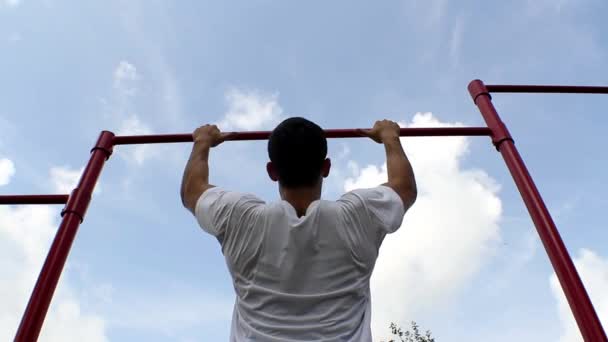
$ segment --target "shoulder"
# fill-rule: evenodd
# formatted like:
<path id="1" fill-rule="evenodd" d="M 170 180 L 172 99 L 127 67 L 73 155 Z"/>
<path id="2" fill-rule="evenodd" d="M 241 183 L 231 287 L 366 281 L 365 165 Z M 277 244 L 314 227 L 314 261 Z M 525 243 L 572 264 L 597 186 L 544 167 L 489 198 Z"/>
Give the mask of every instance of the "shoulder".
<path id="1" fill-rule="evenodd" d="M 381 185 L 373 188 L 357 189 L 344 194 L 338 201 L 344 213 L 350 216 L 354 216 L 372 226 L 377 227 L 386 232 L 393 232 L 399 227 L 403 219 L 406 210 L 400 197 L 395 190 L 385 185 Z"/>
<path id="2" fill-rule="evenodd" d="M 380 185 L 372 188 L 361 188 L 352 190 L 346 193 L 340 197 L 337 202 L 339 203 L 358 202 L 362 204 L 366 202 L 393 202 L 402 203 L 401 199 L 395 190 L 388 186 L 384 185 Z"/>
<path id="3" fill-rule="evenodd" d="M 235 204 L 239 202 L 246 202 L 260 204 L 266 204 L 263 200 L 251 193 L 232 191 L 217 187 L 215 187 L 208 189 L 202 193 L 197 202 L 200 203 L 231 204 Z"/>
<path id="4" fill-rule="evenodd" d="M 253 194 L 230 191 L 221 188 L 215 187 L 207 190 L 200 196 L 196 204 L 195 211 L 195 215 L 201 227 L 210 233 L 216 236 L 228 233 L 233 230 L 234 226 L 238 227 L 242 222 L 249 222 L 256 219 L 260 214 L 265 206 L 265 202 Z"/>
<path id="5" fill-rule="evenodd" d="M 242 211 L 246 211 L 250 209 L 260 208 L 264 206 L 265 202 L 254 194 L 226 190 L 218 187 L 213 187 L 202 193 L 197 202 L 195 208 L 195 216 L 199 217 L 204 216 L 227 216 L 236 212 Z"/>

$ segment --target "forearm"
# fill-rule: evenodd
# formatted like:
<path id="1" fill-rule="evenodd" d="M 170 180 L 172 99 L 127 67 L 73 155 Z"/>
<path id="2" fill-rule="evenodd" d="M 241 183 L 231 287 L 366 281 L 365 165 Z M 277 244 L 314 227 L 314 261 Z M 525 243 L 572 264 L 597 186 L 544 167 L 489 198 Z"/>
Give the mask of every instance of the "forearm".
<path id="1" fill-rule="evenodd" d="M 411 206 L 415 201 L 417 194 L 417 188 L 414 173 L 411 165 L 404 151 L 398 136 L 386 139 L 383 141 L 386 153 L 388 180 L 388 185 L 397 191 L 403 200 L 406 207 Z"/>
<path id="2" fill-rule="evenodd" d="M 209 186 L 209 169 L 208 160 L 210 149 L 210 144 L 199 142 L 195 142 L 192 149 L 190 156 L 185 168 L 182 180 L 181 189 L 181 196 L 183 205 L 193 211 L 195 205 L 198 198 Z"/>

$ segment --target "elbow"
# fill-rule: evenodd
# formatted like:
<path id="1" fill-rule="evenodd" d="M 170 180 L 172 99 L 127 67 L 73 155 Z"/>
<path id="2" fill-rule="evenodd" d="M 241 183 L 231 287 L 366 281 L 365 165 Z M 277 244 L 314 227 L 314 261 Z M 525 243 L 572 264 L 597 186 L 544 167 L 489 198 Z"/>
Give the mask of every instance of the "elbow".
<path id="1" fill-rule="evenodd" d="M 181 196 L 181 200 L 183 207 L 194 213 L 194 208 L 196 203 L 196 199 L 194 199 L 193 195 L 186 192 L 186 193 Z"/>
<path id="2" fill-rule="evenodd" d="M 416 201 L 418 196 L 418 192 L 416 187 L 415 186 L 412 192 L 412 194 L 411 205 L 413 205 Z"/>
<path id="3" fill-rule="evenodd" d="M 415 187 L 411 187 L 404 191 L 402 197 L 406 210 L 410 208 L 416 201 L 418 194 L 416 187 L 414 186 Z"/>
<path id="4" fill-rule="evenodd" d="M 183 205 L 185 206 L 184 186 L 183 182 L 180 188 L 180 198 Z"/>
<path id="5" fill-rule="evenodd" d="M 408 210 L 416 201 L 418 194 L 417 188 L 415 184 L 402 183 L 400 184 L 395 184 L 392 186 L 400 196 L 403 202 L 405 210 Z"/>
<path id="6" fill-rule="evenodd" d="M 187 189 L 187 185 L 186 182 L 182 182 L 182 184 L 180 190 L 180 197 L 182 205 L 186 208 L 189 208 L 188 202 L 188 197 L 186 189 Z"/>
<path id="7" fill-rule="evenodd" d="M 181 198 L 181 202 L 184 208 L 185 207 L 187 208 L 186 200 L 184 195 L 182 192 L 180 196 Z"/>

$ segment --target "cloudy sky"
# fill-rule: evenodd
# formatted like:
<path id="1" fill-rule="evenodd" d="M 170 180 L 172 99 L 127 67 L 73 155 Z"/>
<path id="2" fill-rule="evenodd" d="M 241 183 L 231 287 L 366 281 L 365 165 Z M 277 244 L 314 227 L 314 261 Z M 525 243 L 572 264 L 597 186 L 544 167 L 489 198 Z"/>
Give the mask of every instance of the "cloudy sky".
<path id="1" fill-rule="evenodd" d="M 607 85 L 608 29 L 604 21 L 608 3 L 601 0 L 516 0 L 507 2 L 427 0 L 371 2 L 335 1 L 122 1 L 72 2 L 57 0 L 0 0 L 0 193 L 68 193 L 81 172 L 98 133 L 105 128 L 119 134 L 188 133 L 203 123 L 216 123 L 224 130 L 270 129 L 285 116 L 304 116 L 327 128 L 370 127 L 376 119 L 389 118 L 411 127 L 482 125 L 482 121 L 465 88 L 476 77 L 490 83 Z M 576 341 L 581 340 L 538 237 L 501 159 L 486 138 L 404 138 L 419 184 L 420 196 L 399 231 L 385 240 L 372 282 L 374 336 L 387 338 L 391 320 L 405 325 L 413 319 L 442 341 Z M 189 148 L 187 144 L 157 146 L 120 146 L 109 160 L 69 258 L 41 335 L 42 341 L 219 341 L 227 339 L 234 294 L 217 241 L 201 231 L 179 201 L 179 184 Z M 597 95 L 496 95 L 494 101 L 540 188 L 606 326 L 608 322 L 608 232 L 603 214 L 608 203 L 606 140 L 608 97 Z M 11 340 L 59 220 L 59 206 L 2 207 L 0 218 L 0 340 Z M 254 192 L 267 201 L 277 200 L 277 187 L 265 176 L 265 142 L 233 142 L 211 151 L 211 181 L 228 189 Z M 366 140 L 331 140 L 332 174 L 325 183 L 324 198 L 335 199 L 348 189 L 378 185 L 386 176 L 382 147 Z"/>

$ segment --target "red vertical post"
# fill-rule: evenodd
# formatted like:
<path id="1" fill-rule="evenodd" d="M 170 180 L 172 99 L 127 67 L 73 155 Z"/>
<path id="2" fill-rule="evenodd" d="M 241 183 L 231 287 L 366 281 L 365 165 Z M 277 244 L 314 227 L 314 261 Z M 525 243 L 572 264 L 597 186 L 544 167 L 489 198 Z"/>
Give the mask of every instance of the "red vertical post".
<path id="1" fill-rule="evenodd" d="M 572 260 L 538 190 L 535 185 L 516 147 L 512 138 L 505 125 L 500 118 L 491 101 L 491 97 L 488 90 L 481 80 L 473 80 L 468 87 L 469 93 L 478 107 L 486 123 L 493 133 L 492 138 L 494 144 L 503 157 L 529 212 L 546 251 L 555 271 L 584 340 L 588 342 L 600 342 L 608 340 L 595 310 Z"/>
<path id="2" fill-rule="evenodd" d="M 83 220 L 98 178 L 106 161 L 112 153 L 114 133 L 104 130 L 92 150 L 90 159 L 76 187 L 71 194 L 62 212 L 62 220 L 40 273 L 28 303 L 16 334 L 15 341 L 20 342 L 31 342 L 37 340 L 55 290 L 68 255 L 79 226 Z"/>

